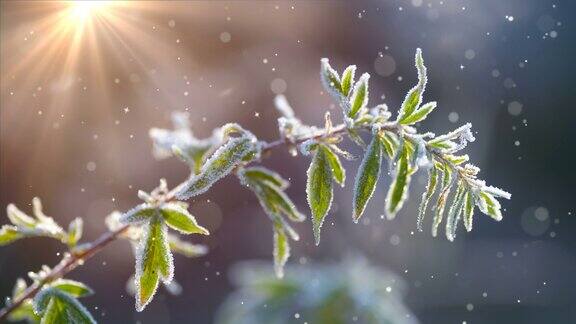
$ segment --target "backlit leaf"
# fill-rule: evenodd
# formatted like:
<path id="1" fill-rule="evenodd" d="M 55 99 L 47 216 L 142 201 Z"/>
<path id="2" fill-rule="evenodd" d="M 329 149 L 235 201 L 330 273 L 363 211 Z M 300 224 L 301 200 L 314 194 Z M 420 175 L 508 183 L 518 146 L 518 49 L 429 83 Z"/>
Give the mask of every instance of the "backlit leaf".
<path id="1" fill-rule="evenodd" d="M 454 196 L 453 201 L 449 209 L 446 221 L 446 236 L 449 241 L 454 241 L 458 224 L 461 217 L 464 200 L 467 192 L 463 184 L 459 183 L 457 187 L 456 192 Z"/>
<path id="2" fill-rule="evenodd" d="M 279 222 L 274 222 L 274 249 L 273 253 L 274 257 L 274 267 L 277 278 L 281 278 L 284 276 L 284 272 L 283 268 L 288 259 L 290 255 L 290 249 L 289 245 L 288 238 L 283 227 Z"/>
<path id="3" fill-rule="evenodd" d="M 198 224 L 194 216 L 189 213 L 186 209 L 176 204 L 172 203 L 167 203 L 162 205 L 160 211 L 167 225 L 176 230 L 184 234 L 191 234 L 195 233 L 198 234 L 209 235 L 208 230 Z"/>
<path id="4" fill-rule="evenodd" d="M 427 118 L 428 114 L 432 112 L 436 107 L 437 103 L 435 102 L 430 102 L 423 105 L 418 110 L 414 111 L 411 115 L 406 117 L 402 120 L 399 122 L 404 125 L 409 125 L 414 124 L 423 120 Z"/>
<path id="5" fill-rule="evenodd" d="M 396 172 L 386 198 L 386 214 L 388 219 L 393 219 L 401 208 L 408 197 L 409 185 L 413 171 L 410 166 L 409 145 L 405 144 L 402 148 L 396 167 Z"/>
<path id="6" fill-rule="evenodd" d="M 463 218 L 464 226 L 469 233 L 472 229 L 473 225 L 473 218 L 475 203 L 473 194 L 471 191 L 467 191 L 463 208 L 463 212 L 464 214 Z"/>
<path id="7" fill-rule="evenodd" d="M 0 246 L 3 246 L 11 243 L 23 237 L 24 235 L 20 234 L 16 226 L 8 225 L 3 225 L 0 229 Z"/>
<path id="8" fill-rule="evenodd" d="M 316 245 L 318 245 L 320 241 L 320 230 L 332 203 L 333 195 L 331 167 L 327 157 L 326 151 L 320 146 L 315 152 L 308 170 L 307 173 L 307 182 L 306 191 L 308 203 L 310 207 L 312 216 L 313 229 Z"/>
<path id="9" fill-rule="evenodd" d="M 346 174 L 344 169 L 339 158 L 332 149 L 324 145 L 320 147 L 324 150 L 326 155 L 326 159 L 330 167 L 332 175 L 335 181 L 342 186 L 344 186 Z"/>
<path id="10" fill-rule="evenodd" d="M 420 204 L 418 217 L 417 220 L 417 228 L 419 231 L 423 231 L 423 222 L 429 202 L 435 191 L 438 180 L 438 171 L 436 167 L 431 167 L 428 172 L 428 182 L 426 187 L 426 191 L 422 195 L 422 199 Z"/>
<path id="11" fill-rule="evenodd" d="M 368 100 L 369 95 L 368 92 L 368 81 L 370 77 L 369 73 L 364 73 L 355 85 L 352 94 L 350 98 L 350 109 L 347 115 L 351 118 L 355 118 L 360 110 L 366 107 Z"/>
<path id="12" fill-rule="evenodd" d="M 354 83 L 354 78 L 356 67 L 355 65 L 351 65 L 346 68 L 342 74 L 341 87 L 341 92 L 343 96 L 348 96 L 352 87 L 353 81 Z"/>
<path id="13" fill-rule="evenodd" d="M 185 200 L 205 192 L 216 182 L 228 174 L 248 156 L 255 151 L 255 144 L 250 136 L 242 136 L 235 138 L 230 138 L 226 143 L 216 150 L 208 160 L 203 165 L 199 174 L 193 175 L 189 179 L 176 195 L 178 199 Z"/>
<path id="14" fill-rule="evenodd" d="M 377 136 L 374 136 L 366 152 L 356 175 L 354 188 L 353 201 L 353 218 L 356 223 L 363 213 L 367 203 L 375 191 L 380 172 L 382 157 L 382 151 L 380 142 Z"/>
<path id="15" fill-rule="evenodd" d="M 401 123 L 411 116 L 414 112 L 420 105 L 422 101 L 422 96 L 425 89 L 426 84 L 427 80 L 426 72 L 426 68 L 423 61 L 421 49 L 418 48 L 416 52 L 415 59 L 415 63 L 418 73 L 418 81 L 417 85 L 412 88 L 408 93 L 405 98 L 402 104 L 397 121 Z"/>
<path id="16" fill-rule="evenodd" d="M 136 254 L 136 261 L 135 284 L 137 289 L 136 300 L 136 310 L 141 312 L 151 300 L 158 286 L 159 280 L 161 280 L 165 283 L 171 282 L 173 275 L 173 262 L 172 255 L 170 251 L 167 236 L 167 228 L 160 216 L 156 215 L 149 222 L 146 226 L 144 234 L 139 243 Z"/>
<path id="17" fill-rule="evenodd" d="M 453 183 L 452 176 L 452 170 L 447 166 L 443 165 L 442 171 L 443 175 L 442 185 L 440 189 L 440 193 L 437 199 L 436 208 L 432 226 L 432 234 L 435 238 L 439 226 L 442 221 L 445 207 L 451 187 Z"/>
<path id="18" fill-rule="evenodd" d="M 34 298 L 34 307 L 36 314 L 41 314 L 42 316 L 40 324 L 60 324 L 64 323 L 85 324 L 97 323 L 92 316 L 82 304 L 75 298 L 69 294 L 54 288 L 45 288 Z"/>

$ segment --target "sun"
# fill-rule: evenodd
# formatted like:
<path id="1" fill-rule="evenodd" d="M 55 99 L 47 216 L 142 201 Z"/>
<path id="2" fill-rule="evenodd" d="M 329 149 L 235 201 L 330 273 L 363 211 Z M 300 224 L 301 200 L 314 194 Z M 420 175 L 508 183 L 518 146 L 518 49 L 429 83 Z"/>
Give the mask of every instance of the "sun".
<path id="1" fill-rule="evenodd" d="M 67 13 L 67 19 L 69 23 L 76 24 L 82 24 L 93 17 L 104 13 L 108 10 L 114 5 L 114 1 L 91 1 L 70 1 L 69 3 L 70 7 Z"/>

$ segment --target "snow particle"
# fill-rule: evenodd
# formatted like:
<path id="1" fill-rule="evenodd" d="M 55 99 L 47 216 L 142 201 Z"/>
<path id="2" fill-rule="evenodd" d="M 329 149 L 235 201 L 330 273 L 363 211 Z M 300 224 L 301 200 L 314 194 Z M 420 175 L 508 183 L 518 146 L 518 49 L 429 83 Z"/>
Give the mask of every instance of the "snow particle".
<path id="1" fill-rule="evenodd" d="M 89 161 L 86 165 L 86 167 L 87 171 L 92 172 L 94 172 L 96 169 L 96 163 L 92 161 Z"/>
<path id="2" fill-rule="evenodd" d="M 471 60 L 475 58 L 476 54 L 474 50 L 470 49 L 469 49 L 465 51 L 464 55 L 466 59 Z"/>
<path id="3" fill-rule="evenodd" d="M 231 34 L 228 32 L 222 32 L 219 37 L 221 42 L 226 43 L 230 42 L 231 40 Z"/>

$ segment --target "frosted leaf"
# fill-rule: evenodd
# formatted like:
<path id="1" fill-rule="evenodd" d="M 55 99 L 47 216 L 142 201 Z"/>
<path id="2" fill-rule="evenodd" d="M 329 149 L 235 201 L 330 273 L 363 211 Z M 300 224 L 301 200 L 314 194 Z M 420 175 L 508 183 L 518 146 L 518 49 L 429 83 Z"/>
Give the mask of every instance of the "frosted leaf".
<path id="1" fill-rule="evenodd" d="M 80 282 L 68 279 L 59 278 L 49 284 L 49 286 L 55 289 L 59 290 L 72 296 L 76 298 L 88 296 L 93 294 L 95 292 L 91 288 L 84 284 Z"/>
<path id="2" fill-rule="evenodd" d="M 402 148 L 397 164 L 396 172 L 386 198 L 386 214 L 388 219 L 394 219 L 397 213 L 402 207 L 408 197 L 408 193 L 411 177 L 415 170 L 410 167 L 410 153 L 408 144 L 404 144 Z"/>
<path id="3" fill-rule="evenodd" d="M 121 223 L 128 224 L 142 224 L 142 223 L 150 220 L 150 218 L 158 214 L 158 211 L 157 207 L 147 203 L 143 203 L 136 206 L 122 215 L 119 220 Z"/>
<path id="4" fill-rule="evenodd" d="M 467 154 L 461 155 L 460 156 L 448 154 L 444 154 L 443 156 L 445 160 L 446 160 L 454 165 L 459 165 L 469 161 L 469 157 Z M 473 174 L 475 175 L 477 172 Z"/>
<path id="5" fill-rule="evenodd" d="M 177 235 L 172 234 L 168 234 L 168 239 L 170 248 L 172 252 L 180 254 L 190 258 L 193 257 L 197 257 L 205 255 L 208 253 L 208 248 L 204 245 L 197 244 L 193 244 L 189 242 L 181 240 Z"/>
<path id="6" fill-rule="evenodd" d="M 436 108 L 437 104 L 436 102 L 430 102 L 423 105 L 409 116 L 406 117 L 400 121 L 400 123 L 405 125 L 409 125 L 417 123 L 426 119 L 428 115 L 429 114 Z"/>
<path id="7" fill-rule="evenodd" d="M 263 167 L 256 166 L 254 167 L 246 168 L 242 170 L 243 175 L 252 179 L 260 181 L 267 181 L 281 189 L 283 190 L 289 187 L 289 182 L 281 177 L 278 173 Z"/>
<path id="8" fill-rule="evenodd" d="M 481 212 L 491 217 L 497 221 L 502 220 L 502 215 L 500 210 L 501 208 L 500 203 L 489 193 L 481 191 L 477 199 L 477 204 Z"/>
<path id="9" fill-rule="evenodd" d="M 7 225 L 3 225 L 0 229 L 0 246 L 3 246 L 11 243 L 23 237 L 25 236 L 19 232 L 17 227 L 15 226 Z"/>
<path id="10" fill-rule="evenodd" d="M 284 275 L 283 268 L 288 259 L 290 255 L 290 249 L 288 239 L 284 230 L 283 226 L 276 221 L 274 224 L 274 247 L 273 251 L 274 261 L 274 269 L 277 277 L 281 279 Z"/>
<path id="11" fill-rule="evenodd" d="M 307 178 L 306 191 L 307 199 L 312 215 L 313 229 L 316 245 L 318 245 L 320 241 L 320 230 L 332 203 L 333 196 L 332 181 L 332 175 L 331 166 L 326 153 L 327 150 L 324 145 L 319 144 L 319 148 L 315 152 L 310 165 L 307 171 Z"/>
<path id="12" fill-rule="evenodd" d="M 449 194 L 454 180 L 452 176 L 452 170 L 447 166 L 443 166 L 442 170 L 443 174 L 442 186 L 440 188 L 440 193 L 437 199 L 435 213 L 432 226 L 432 236 L 436 237 L 438 228 L 443 218 L 444 211 Z"/>
<path id="13" fill-rule="evenodd" d="M 412 88 L 407 94 L 401 106 L 397 120 L 398 122 L 402 123 L 413 114 L 420 105 L 422 101 L 422 96 L 424 92 L 427 81 L 426 70 L 423 60 L 422 56 L 422 52 L 420 48 L 418 48 L 415 55 L 415 65 L 417 69 L 418 73 L 418 81 L 417 85 Z"/>
<path id="14" fill-rule="evenodd" d="M 468 142 L 472 142 L 476 140 L 471 131 L 472 123 L 468 123 L 447 134 L 439 136 L 429 141 L 428 140 L 428 144 L 443 153 L 450 154 L 454 153 L 466 147 Z M 458 143 L 454 142 L 454 140 L 458 140 Z"/>
<path id="15" fill-rule="evenodd" d="M 364 73 L 356 83 L 352 92 L 350 99 L 349 110 L 345 112 L 347 116 L 351 118 L 356 118 L 361 111 L 364 110 L 368 102 L 369 95 L 368 90 L 368 83 L 370 76 L 368 73 Z"/>
<path id="16" fill-rule="evenodd" d="M 340 78 L 337 72 L 330 66 L 328 58 L 321 58 L 321 69 L 320 74 L 322 83 L 324 87 L 330 95 L 331 94 L 336 100 L 341 101 L 342 99 Z"/>
<path id="17" fill-rule="evenodd" d="M 342 165 L 340 160 L 336 153 L 343 155 L 346 158 L 353 158 L 350 153 L 340 150 L 336 145 L 332 145 L 328 146 L 323 144 L 322 149 L 326 155 L 326 159 L 330 167 L 331 173 L 333 177 L 334 181 L 335 181 L 343 187 L 344 187 L 346 175 L 345 170 Z"/>
<path id="18" fill-rule="evenodd" d="M 473 226 L 473 219 L 475 203 L 473 194 L 471 191 L 467 191 L 463 208 L 463 219 L 464 225 L 467 231 L 469 232 L 472 230 Z"/>
<path id="19" fill-rule="evenodd" d="M 511 199 L 511 194 L 499 188 L 492 186 L 483 186 L 482 189 L 484 191 L 491 194 L 492 195 L 497 197 L 501 197 L 507 199 Z"/>
<path id="20" fill-rule="evenodd" d="M 366 152 L 356 175 L 355 180 L 353 198 L 353 218 L 356 223 L 362 215 L 365 209 L 367 203 L 374 193 L 380 173 L 382 157 L 382 151 L 380 142 L 377 136 L 374 136 Z"/>
<path id="21" fill-rule="evenodd" d="M 448 212 L 446 222 L 446 236 L 449 241 L 453 241 L 455 239 L 457 227 L 462 214 L 464 203 L 465 198 L 467 193 L 465 188 L 463 184 L 459 183 L 456 190 L 453 200 Z"/>
<path id="22" fill-rule="evenodd" d="M 426 191 L 422 195 L 422 199 L 420 204 L 418 217 L 417 220 L 417 228 L 419 231 L 423 231 L 423 222 L 426 212 L 427 207 L 431 198 L 435 191 L 437 185 L 438 179 L 438 171 L 436 167 L 431 167 L 428 172 L 428 182 L 426 187 Z"/>
<path id="23" fill-rule="evenodd" d="M 31 217 L 27 215 L 16 207 L 14 204 L 9 204 L 7 207 L 7 215 L 11 223 L 15 225 L 20 227 L 34 229 L 38 221 Z"/>
<path id="24" fill-rule="evenodd" d="M 176 195 L 180 199 L 185 200 L 205 192 L 216 182 L 228 174 L 237 166 L 245 160 L 258 155 L 260 151 L 260 146 L 253 136 L 244 135 L 240 137 L 231 138 L 223 145 L 218 148 L 203 165 L 199 174 L 190 177 Z"/>
<path id="25" fill-rule="evenodd" d="M 70 246 L 75 246 L 81 238 L 83 233 L 83 219 L 78 217 L 71 221 L 68 228 L 68 240 L 67 244 Z"/>
<path id="26" fill-rule="evenodd" d="M 170 249 L 167 237 L 167 227 L 163 220 L 158 216 L 154 216 L 146 226 L 145 232 L 138 245 L 136 253 L 135 280 L 136 289 L 137 293 L 136 298 L 136 310 L 141 312 L 152 299 L 157 289 L 159 281 L 162 280 L 165 284 L 172 281 L 174 269 L 173 264 L 173 258 Z"/>
<path id="27" fill-rule="evenodd" d="M 209 235 L 208 230 L 198 224 L 194 216 L 189 213 L 188 211 L 177 204 L 173 203 L 166 203 L 161 206 L 160 211 L 167 225 L 176 230 L 184 234 L 191 234 L 195 233 L 198 234 Z"/>
<path id="28" fill-rule="evenodd" d="M 42 316 L 41 323 L 51 324 L 62 323 L 74 323 L 78 324 L 93 323 L 97 323 L 88 311 L 77 299 L 66 293 L 54 288 L 44 288 L 38 293 L 34 299 L 34 307 L 35 313 Z"/>
<path id="29" fill-rule="evenodd" d="M 293 203 L 283 190 L 288 187 L 287 181 L 283 179 L 276 173 L 262 167 L 253 167 L 251 168 L 245 168 L 239 171 L 238 175 L 242 183 L 252 189 L 258 197 L 259 201 L 263 208 L 270 217 L 274 219 L 281 214 L 285 215 L 293 221 L 300 222 L 305 220 L 305 216 L 301 214 Z"/>
<path id="30" fill-rule="evenodd" d="M 302 155 L 306 156 L 310 155 L 313 151 L 317 149 L 318 144 L 316 140 L 312 139 L 310 139 L 301 143 L 299 146 L 300 151 Z"/>
<path id="31" fill-rule="evenodd" d="M 356 65 L 351 65 L 346 68 L 342 74 L 341 87 L 341 92 L 343 96 L 348 96 L 350 95 L 350 91 L 354 82 L 354 78 L 356 69 Z"/>
<path id="32" fill-rule="evenodd" d="M 68 241 L 68 236 L 61 226 L 56 223 L 53 218 L 46 216 L 42 211 L 41 201 L 36 197 L 32 201 L 34 218 L 24 213 L 13 204 L 9 204 L 7 207 L 7 215 L 9 219 L 14 226 L 4 225 L 0 231 L 0 245 L 8 244 L 18 239 L 26 237 L 42 236 L 57 239 L 65 243 Z"/>

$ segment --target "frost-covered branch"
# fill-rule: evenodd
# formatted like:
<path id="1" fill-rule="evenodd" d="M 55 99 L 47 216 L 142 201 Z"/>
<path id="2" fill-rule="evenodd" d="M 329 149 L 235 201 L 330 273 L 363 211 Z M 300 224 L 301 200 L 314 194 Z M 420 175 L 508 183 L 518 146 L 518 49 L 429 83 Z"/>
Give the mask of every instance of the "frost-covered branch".
<path id="1" fill-rule="evenodd" d="M 392 179 L 385 201 L 385 212 L 388 219 L 394 219 L 408 198 L 411 178 L 419 169 L 428 172 L 428 184 L 422 196 L 416 225 L 422 231 L 426 213 L 433 196 L 437 194 L 432 222 L 432 235 L 436 236 L 447 207 L 445 231 L 447 239 L 454 240 L 461 218 L 467 232 L 472 230 L 474 207 L 496 220 L 502 219 L 498 198 L 510 199 L 510 194 L 477 178 L 479 168 L 469 163 L 469 155 L 458 153 L 475 140 L 469 123 L 449 133 L 438 136 L 430 132 L 419 133 L 416 126 L 436 108 L 436 102 L 423 103 L 423 94 L 427 83 L 426 68 L 419 48 L 415 58 L 419 81 L 407 94 L 394 120 L 385 103 L 369 108 L 369 76 L 366 72 L 355 82 L 355 66 L 348 66 L 340 76 L 330 65 L 328 59 L 321 59 L 321 79 L 324 87 L 342 109 L 342 123 L 334 126 L 330 114 L 326 113 L 324 127 L 307 125 L 296 117 L 286 98 L 279 96 L 274 101 L 281 116 L 278 120 L 280 139 L 270 142 L 262 141 L 249 131 L 233 122 L 215 130 L 209 138 L 199 139 L 194 136 L 185 113 L 174 113 L 174 130 L 150 129 L 150 135 L 154 144 L 154 155 L 159 158 L 177 156 L 190 167 L 190 178 L 170 190 L 164 180 L 150 193 L 139 191 L 137 196 L 144 201 L 125 213 L 114 212 L 105 220 L 110 230 L 94 242 L 78 244 L 82 234 L 82 221 L 78 219 L 72 222 L 66 231 L 42 211 L 39 200 L 34 200 L 34 217 L 28 216 L 12 205 L 8 205 L 8 217 L 13 225 L 4 225 L 0 231 L 0 246 L 25 237 L 42 236 L 57 239 L 66 244 L 71 250 L 53 270 L 46 267 L 37 274 L 31 274 L 32 284 L 28 288 L 23 280 L 19 280 L 12 297 L 0 314 L 0 318 L 21 319 L 51 323 L 66 321 L 90 323 L 95 320 L 76 299 L 88 293 L 88 288 L 77 282 L 61 284 L 61 278 L 95 254 L 116 238 L 127 239 L 133 247 L 136 263 L 133 284 L 137 310 L 142 311 L 151 300 L 161 282 L 171 291 L 174 284 L 173 252 L 194 257 L 206 253 L 206 248 L 185 242 L 170 230 L 183 234 L 209 234 L 188 211 L 186 200 L 204 193 L 222 178 L 232 174 L 239 178 L 241 184 L 253 192 L 272 223 L 274 267 L 277 276 L 281 278 L 290 253 L 289 240 L 299 241 L 299 234 L 291 227 L 291 222 L 303 222 L 307 218 L 284 192 L 290 183 L 279 174 L 258 164 L 274 148 L 286 145 L 292 155 L 311 156 L 311 162 L 307 172 L 306 194 L 309 206 L 315 243 L 320 243 L 322 225 L 331 208 L 333 197 L 333 182 L 344 187 L 347 179 L 345 169 L 339 157 L 354 161 L 355 157 L 338 146 L 347 137 L 363 149 L 364 154 L 353 183 L 352 218 L 357 223 L 376 189 L 384 160 L 388 161 L 388 172 Z"/>

